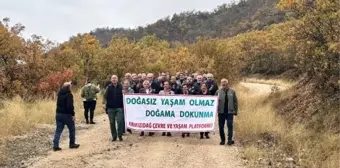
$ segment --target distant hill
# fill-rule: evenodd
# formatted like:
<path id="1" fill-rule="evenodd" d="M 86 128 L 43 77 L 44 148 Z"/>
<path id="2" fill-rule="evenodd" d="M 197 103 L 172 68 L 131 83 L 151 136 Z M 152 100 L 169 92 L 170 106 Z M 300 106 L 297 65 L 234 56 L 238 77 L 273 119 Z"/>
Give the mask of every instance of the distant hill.
<path id="1" fill-rule="evenodd" d="M 166 17 L 144 27 L 139 27 L 135 29 L 113 28 L 98 28 L 91 32 L 104 46 L 106 44 L 111 40 L 112 36 L 120 36 L 129 38 L 131 40 L 137 40 L 146 35 L 151 35 L 155 34 L 158 38 L 171 42 L 182 41 L 194 42 L 198 36 L 221 37 L 228 37 L 251 30 L 259 30 L 269 25 L 284 21 L 284 17 L 285 13 L 275 8 L 276 0 L 242 0 L 237 4 L 224 4 L 219 6 L 212 12 L 199 12 L 191 11 L 175 14 L 171 17 Z"/>

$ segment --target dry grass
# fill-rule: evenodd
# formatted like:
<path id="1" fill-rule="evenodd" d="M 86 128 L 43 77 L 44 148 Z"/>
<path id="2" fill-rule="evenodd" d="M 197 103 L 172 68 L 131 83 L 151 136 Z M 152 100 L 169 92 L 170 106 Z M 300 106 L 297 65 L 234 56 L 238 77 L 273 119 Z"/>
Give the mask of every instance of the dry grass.
<path id="1" fill-rule="evenodd" d="M 38 124 L 55 124 L 55 118 L 56 100 L 51 100 L 43 99 L 37 100 L 32 103 L 26 103 L 19 97 L 14 98 L 14 99 L 3 102 L 4 107 L 0 109 L 0 137 L 5 138 L 13 136 L 22 134 L 28 131 Z M 80 92 L 76 92 L 74 95 L 74 102 L 76 117 L 77 122 L 84 120 L 83 111 L 83 103 L 80 97 Z M 97 103 L 96 114 L 104 113 L 99 103 Z M 98 102 L 102 102 L 101 101 L 101 96 L 98 96 L 99 98 Z"/>
<path id="2" fill-rule="evenodd" d="M 243 140 L 250 141 L 258 139 L 260 135 L 264 133 L 271 132 L 275 127 L 279 126 L 278 123 L 282 122 L 278 116 L 273 112 L 273 108 L 270 104 L 260 105 L 259 103 L 264 101 L 267 97 L 266 95 L 262 95 L 254 96 L 248 93 L 250 91 L 244 91 L 244 87 L 239 85 L 236 88 L 238 96 L 240 109 L 239 115 L 235 121 L 236 127 L 236 132 L 239 137 L 244 137 Z"/>
<path id="3" fill-rule="evenodd" d="M 247 78 L 246 77 L 245 82 L 253 83 L 268 84 L 272 85 L 276 84 L 276 85 L 284 87 L 288 87 L 292 86 L 296 84 L 296 81 L 290 80 L 274 79 L 264 80 L 266 79 L 251 78 Z"/>
<path id="4" fill-rule="evenodd" d="M 317 132 L 314 130 L 308 129 L 303 125 L 299 123 L 295 123 L 294 125 L 288 125 L 284 118 L 275 113 L 273 106 L 275 99 L 268 99 L 268 96 L 251 96 L 248 89 L 247 89 L 239 85 L 236 88 L 238 95 L 240 107 L 240 111 L 235 120 L 235 128 L 236 136 L 245 144 L 244 151 L 244 156 L 252 163 L 256 162 L 259 158 L 264 155 L 268 157 L 274 152 L 269 150 L 275 150 L 284 153 L 289 157 L 294 158 L 295 162 L 303 167 L 314 168 L 324 167 L 331 168 L 339 168 L 339 153 L 340 145 L 339 143 L 340 139 L 339 134 L 336 134 L 325 131 L 326 132 Z M 275 139 L 275 147 L 271 147 L 271 149 L 267 149 L 260 145 L 258 145 L 258 140 L 264 140 L 263 137 L 264 134 L 274 135 Z M 281 160 L 286 158 L 275 158 Z"/>
<path id="5" fill-rule="evenodd" d="M 244 157 L 245 157 L 250 160 L 257 160 L 263 156 L 263 153 L 264 151 L 260 149 L 253 145 L 252 145 L 248 146 L 248 147 L 244 149 Z"/>

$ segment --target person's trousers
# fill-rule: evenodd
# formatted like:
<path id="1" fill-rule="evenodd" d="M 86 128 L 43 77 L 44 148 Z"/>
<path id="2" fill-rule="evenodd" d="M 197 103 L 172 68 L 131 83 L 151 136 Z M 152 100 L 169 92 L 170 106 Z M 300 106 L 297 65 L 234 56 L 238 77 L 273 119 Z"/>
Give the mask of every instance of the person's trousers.
<path id="1" fill-rule="evenodd" d="M 207 136 L 209 135 L 209 132 L 200 132 L 200 136 L 203 137 L 204 135 Z"/>
<path id="2" fill-rule="evenodd" d="M 107 110 L 110 123 L 110 127 L 112 138 L 117 138 L 117 136 L 119 137 L 123 135 L 124 123 L 124 118 L 123 109 L 121 108 L 110 108 Z M 116 123 L 117 121 L 117 125 L 116 127 Z"/>
<path id="3" fill-rule="evenodd" d="M 65 124 L 68 128 L 69 132 L 69 146 L 74 145 L 75 143 L 75 124 L 73 120 L 73 116 L 68 114 L 58 114 L 57 112 L 56 117 L 56 130 L 53 142 L 53 147 L 59 147 L 59 143 L 60 137 L 64 128 Z"/>
<path id="4" fill-rule="evenodd" d="M 90 111 L 90 121 L 93 121 L 95 108 L 96 106 L 96 101 L 94 100 L 92 101 L 85 101 L 83 102 L 84 108 L 84 114 L 86 121 L 89 121 L 88 114 Z"/>
<path id="5" fill-rule="evenodd" d="M 124 134 L 126 129 L 125 122 L 125 115 L 124 114 L 125 114 L 123 110 L 123 129 L 122 128 Z"/>
<path id="6" fill-rule="evenodd" d="M 224 131 L 225 121 L 227 121 L 228 135 L 228 141 L 232 141 L 233 135 L 233 121 L 234 115 L 232 114 L 218 114 L 219 126 L 219 130 L 221 141 L 225 142 L 225 135 Z"/>

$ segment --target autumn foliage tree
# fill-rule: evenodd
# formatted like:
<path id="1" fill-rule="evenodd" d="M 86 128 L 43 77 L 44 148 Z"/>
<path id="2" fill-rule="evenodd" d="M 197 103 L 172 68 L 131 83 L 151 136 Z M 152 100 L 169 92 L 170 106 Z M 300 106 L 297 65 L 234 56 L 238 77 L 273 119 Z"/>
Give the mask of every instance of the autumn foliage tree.
<path id="1" fill-rule="evenodd" d="M 132 73 L 151 72 L 156 74 L 161 71 L 166 71 L 172 73 L 189 70 L 191 72 L 201 71 L 213 73 L 217 79 L 225 77 L 234 82 L 238 82 L 241 73 L 246 74 L 259 73 L 265 75 L 277 75 L 287 72 L 288 75 L 307 73 L 310 78 L 319 77 L 321 83 L 328 83 L 324 86 L 331 86 L 336 89 L 339 72 L 339 66 L 338 61 L 340 49 L 339 40 L 339 2 L 334 0 L 325 1 L 319 0 L 313 1 L 301 0 L 303 1 L 281 0 L 277 6 L 289 14 L 290 20 L 283 23 L 270 25 L 260 30 L 251 31 L 227 38 L 196 37 L 195 43 L 170 42 L 157 38 L 157 35 L 149 35 L 141 37 L 134 41 L 118 36 L 111 37 L 111 41 L 104 47 L 100 45 L 99 41 L 92 35 L 87 33 L 74 36 L 67 42 L 57 45 L 38 36 L 34 36 L 30 39 L 26 40 L 20 37 L 20 32 L 25 28 L 20 24 L 9 27 L 9 19 L 4 19 L 0 26 L 0 90 L 6 98 L 18 94 L 22 96 L 36 95 L 43 91 L 50 92 L 65 80 L 73 79 L 82 85 L 88 77 L 100 83 L 106 82 L 113 73 L 121 77 L 128 72 Z M 243 27 L 249 23 L 244 22 Z M 49 85 L 47 81 L 52 81 Z"/>

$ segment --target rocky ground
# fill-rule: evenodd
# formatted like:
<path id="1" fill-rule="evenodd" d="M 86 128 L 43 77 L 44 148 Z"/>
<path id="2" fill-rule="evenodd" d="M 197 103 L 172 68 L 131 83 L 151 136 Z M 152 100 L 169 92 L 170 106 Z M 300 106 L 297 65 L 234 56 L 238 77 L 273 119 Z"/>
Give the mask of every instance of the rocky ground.
<path id="1" fill-rule="evenodd" d="M 46 157 L 52 146 L 52 141 L 55 129 L 55 126 L 51 125 L 39 125 L 26 135 L 18 136 L 10 138 L 6 140 L 0 141 L 0 167 L 19 168 L 23 167 L 27 167 L 33 163 L 36 158 L 42 157 Z M 82 124 L 77 126 L 77 130 L 82 130 L 90 128 Z M 65 131 L 61 139 L 64 140 L 68 138 L 68 133 L 69 132 Z"/>

